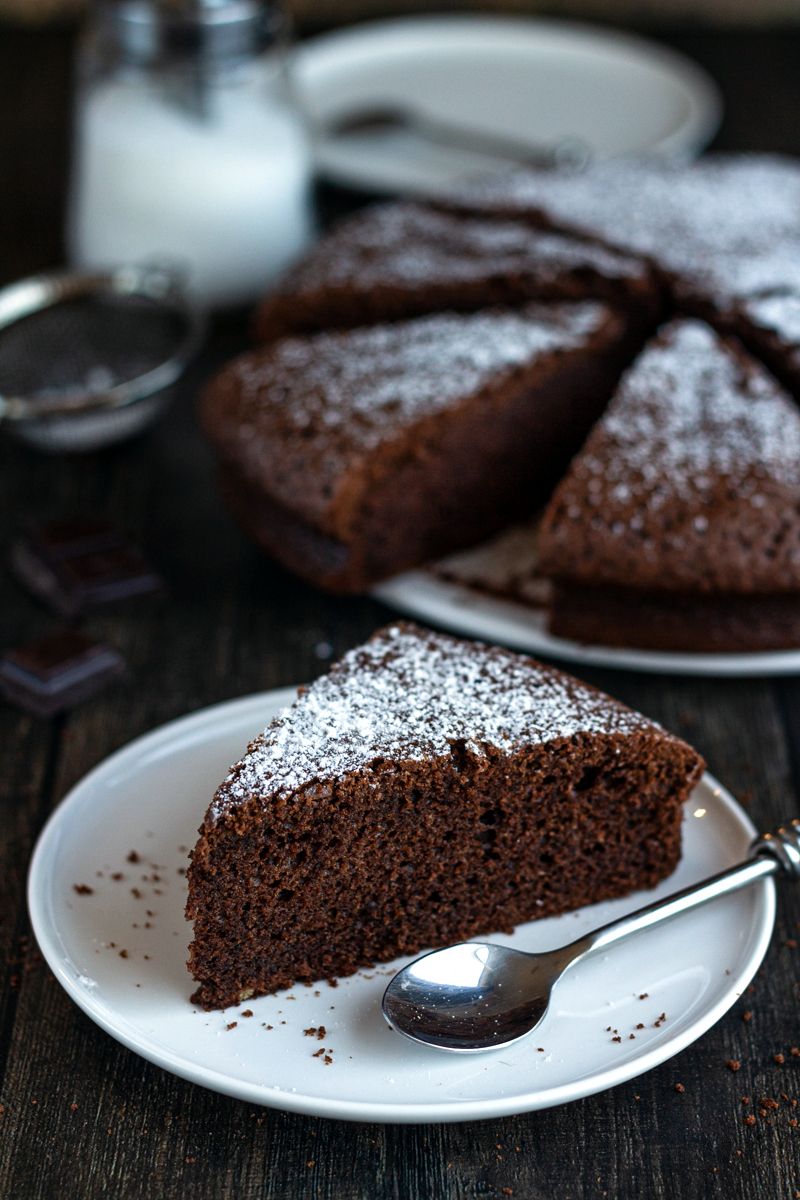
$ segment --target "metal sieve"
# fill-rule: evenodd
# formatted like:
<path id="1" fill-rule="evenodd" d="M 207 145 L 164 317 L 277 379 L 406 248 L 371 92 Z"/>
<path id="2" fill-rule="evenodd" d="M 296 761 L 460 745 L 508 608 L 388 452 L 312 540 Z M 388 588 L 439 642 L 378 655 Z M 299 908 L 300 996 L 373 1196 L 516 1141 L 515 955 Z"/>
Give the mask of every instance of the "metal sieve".
<path id="1" fill-rule="evenodd" d="M 80 452 L 117 442 L 138 433 L 157 416 L 169 399 L 170 388 L 182 374 L 200 343 L 203 321 L 187 300 L 177 271 L 160 263 L 123 267 L 107 274 L 52 273 L 32 277 L 0 290 L 0 423 L 22 440 L 46 452 Z"/>

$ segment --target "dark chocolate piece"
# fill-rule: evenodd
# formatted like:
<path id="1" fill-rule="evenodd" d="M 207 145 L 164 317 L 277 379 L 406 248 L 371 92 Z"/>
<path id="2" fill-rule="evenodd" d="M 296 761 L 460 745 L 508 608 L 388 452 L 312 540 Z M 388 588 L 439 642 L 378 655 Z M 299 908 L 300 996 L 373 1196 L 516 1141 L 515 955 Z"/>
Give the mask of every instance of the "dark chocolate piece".
<path id="1" fill-rule="evenodd" d="M 62 617 L 73 618 L 92 608 L 161 591 L 163 582 L 135 546 L 110 523 L 101 519 L 88 517 L 64 519 L 33 525 L 11 548 L 11 566 L 16 576 L 25 587 Z"/>
<path id="2" fill-rule="evenodd" d="M 51 716 L 75 705 L 99 692 L 111 681 L 125 673 L 124 661 L 117 651 L 74 630 L 62 630 L 6 652 L 0 659 L 0 694 L 8 701 L 39 716 Z"/>

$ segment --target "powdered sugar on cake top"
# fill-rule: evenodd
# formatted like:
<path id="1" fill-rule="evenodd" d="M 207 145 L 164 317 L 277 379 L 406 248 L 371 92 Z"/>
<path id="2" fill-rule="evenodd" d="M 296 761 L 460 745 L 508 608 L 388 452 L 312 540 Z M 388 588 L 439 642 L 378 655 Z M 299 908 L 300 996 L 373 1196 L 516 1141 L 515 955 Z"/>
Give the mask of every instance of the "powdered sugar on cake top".
<path id="1" fill-rule="evenodd" d="M 754 244 L 764 245 L 777 238 L 796 235 L 800 205 L 800 169 L 788 159 L 755 155 L 743 157 L 716 155 L 685 168 L 650 159 L 622 159 L 598 163 L 581 172 L 562 172 L 522 170 L 489 178 L 463 190 L 462 203 L 469 209 L 479 206 L 521 216 L 539 213 L 557 225 L 600 236 L 624 248 L 651 255 L 669 267 L 690 268 L 697 252 L 744 252 Z"/>
<path id="2" fill-rule="evenodd" d="M 368 771 L 377 760 L 417 761 L 434 756 L 450 756 L 453 743 L 462 743 L 479 756 L 489 747 L 505 752 L 586 733 L 627 734 L 659 728 L 644 717 L 576 681 L 511 652 L 470 643 L 405 624 L 396 624 L 382 631 L 361 648 L 351 651 L 325 676 L 318 680 L 253 743 L 244 758 L 232 769 L 208 811 L 212 821 L 253 797 L 287 796 L 318 781 L 340 779 L 354 771 Z"/>
<path id="3" fill-rule="evenodd" d="M 542 567 L 550 577 L 643 591 L 771 595 L 798 591 L 800 580 L 800 411 L 765 369 L 698 320 L 677 320 L 667 326 L 627 372 L 613 401 L 554 493 L 541 533 Z"/>
<path id="4" fill-rule="evenodd" d="M 362 212 L 328 236 L 286 279 L 283 290 L 294 296 L 320 288 L 342 286 L 348 288 L 433 286 L 512 273 L 534 273 L 540 285 L 571 271 L 592 271 L 609 278 L 641 277 L 645 271 L 640 260 L 616 250 L 555 233 L 535 232 L 523 222 L 457 217 L 413 204 L 399 203 L 379 206 Z"/>
<path id="5" fill-rule="evenodd" d="M 580 346 L 602 323 L 608 312 L 604 305 L 588 302 L 544 308 L 532 305 L 517 311 L 491 311 L 473 315 L 441 314 L 395 324 L 373 326 L 343 334 L 320 334 L 310 339 L 286 339 L 267 354 L 241 359 L 233 366 L 242 389 L 242 407 L 278 404 L 285 424 L 301 431 L 343 426 L 349 442 L 368 449 L 379 443 L 387 423 L 391 428 L 449 407 L 454 400 L 496 381 L 499 375 L 554 351 Z"/>
<path id="6" fill-rule="evenodd" d="M 800 488 L 800 414 L 776 382 L 753 362 L 749 372 L 709 327 L 700 321 L 679 320 L 668 326 L 661 338 L 647 348 L 626 375 L 619 390 L 580 459 L 580 472 L 597 480 L 596 488 L 589 480 L 588 492 L 629 503 L 631 484 L 635 483 L 637 499 L 652 508 L 662 506 L 676 495 L 701 494 L 723 477 L 756 491 L 759 477 Z M 592 456 L 593 443 L 603 450 L 601 456 Z"/>
<path id="7" fill-rule="evenodd" d="M 800 360 L 800 286 L 797 293 L 778 293 L 753 297 L 743 303 L 743 311 L 752 324 L 776 335 L 791 351 L 794 358 Z"/>

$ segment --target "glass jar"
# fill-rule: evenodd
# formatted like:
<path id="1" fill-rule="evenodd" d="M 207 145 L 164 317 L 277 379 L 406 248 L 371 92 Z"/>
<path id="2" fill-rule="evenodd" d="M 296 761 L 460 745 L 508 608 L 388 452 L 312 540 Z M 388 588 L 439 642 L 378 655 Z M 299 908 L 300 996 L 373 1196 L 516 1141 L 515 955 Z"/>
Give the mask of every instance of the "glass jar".
<path id="1" fill-rule="evenodd" d="M 193 298 L 213 308 L 251 303 L 307 244 L 312 234 L 310 141 L 287 80 L 285 22 L 274 4 L 250 0 L 101 0 L 94 10 L 81 51 L 67 237 L 72 264 L 82 269 L 98 269 L 151 258 L 174 261 L 185 268 Z"/>

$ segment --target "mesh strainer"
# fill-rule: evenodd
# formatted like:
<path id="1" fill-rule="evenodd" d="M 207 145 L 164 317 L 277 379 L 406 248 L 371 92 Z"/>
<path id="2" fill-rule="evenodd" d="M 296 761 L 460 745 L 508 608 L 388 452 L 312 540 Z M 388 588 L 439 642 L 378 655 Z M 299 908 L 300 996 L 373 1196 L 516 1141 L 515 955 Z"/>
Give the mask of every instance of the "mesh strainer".
<path id="1" fill-rule="evenodd" d="M 161 263 L 121 268 L 108 274 L 83 275 L 70 273 L 39 275 L 0 290 L 0 422 L 21 439 L 43 450 L 56 452 L 85 451 L 116 442 L 140 432 L 158 413 L 169 399 L 169 391 L 195 353 L 202 331 L 201 317 L 186 301 L 177 272 Z"/>

